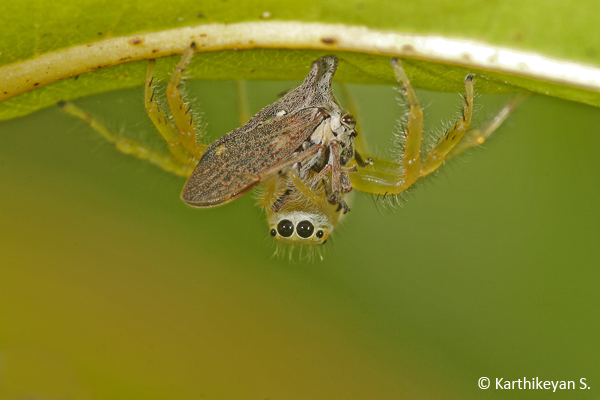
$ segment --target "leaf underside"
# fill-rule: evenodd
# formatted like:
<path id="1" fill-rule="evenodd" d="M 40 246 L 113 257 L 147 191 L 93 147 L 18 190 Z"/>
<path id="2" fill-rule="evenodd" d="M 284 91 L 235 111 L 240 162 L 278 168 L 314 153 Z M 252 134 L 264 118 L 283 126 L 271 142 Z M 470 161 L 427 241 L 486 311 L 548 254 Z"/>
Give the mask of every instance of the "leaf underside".
<path id="1" fill-rule="evenodd" d="M 97 0 L 85 0 L 74 4 L 64 1 L 62 6 L 43 2 L 33 5 L 16 0 L 9 0 L 0 5 L 0 67 L 30 60 L 41 54 L 46 54 L 115 37 L 165 31 L 179 27 L 218 22 L 278 20 L 303 21 L 361 26 L 387 31 L 466 38 L 503 47 L 521 49 L 576 63 L 581 62 L 591 65 L 600 65 L 600 30 L 596 29 L 594 17 L 600 9 L 598 3 L 582 1 L 577 8 L 570 4 L 548 4 L 545 13 L 537 14 L 536 21 L 524 17 L 540 6 L 532 0 L 488 4 L 483 8 L 479 2 L 455 2 L 447 0 L 427 0 L 417 4 L 409 2 L 358 1 L 342 5 L 332 2 L 288 2 L 259 1 L 234 7 L 223 1 L 182 1 L 169 4 L 156 0 L 146 0 L 143 4 L 130 0 L 116 2 L 106 0 L 100 8 Z M 357 51 L 321 50 L 294 48 L 283 43 L 279 47 L 267 49 L 211 51 L 196 55 L 186 74 L 191 78 L 211 80 L 300 80 L 306 75 L 310 61 L 326 54 L 336 54 L 341 60 L 335 81 L 388 85 L 396 83 L 389 63 L 390 57 Z M 506 74 L 492 68 L 480 69 L 420 58 L 406 58 L 403 63 L 414 87 L 436 91 L 462 92 L 464 78 L 469 72 L 478 75 L 476 86 L 478 93 L 502 93 L 528 90 L 600 107 L 600 92 L 565 83 L 556 83 L 516 74 Z M 99 69 L 29 91 L 0 103 L 0 121 L 18 117 L 55 104 L 62 100 L 71 100 L 99 93 L 143 85 L 146 67 L 146 61 L 137 61 Z M 165 81 L 170 75 L 179 56 L 159 58 L 157 68 L 158 78 Z M 558 15 L 561 21 L 570 20 L 571 24 L 555 24 Z M 556 27 L 549 32 L 548 26 Z"/>

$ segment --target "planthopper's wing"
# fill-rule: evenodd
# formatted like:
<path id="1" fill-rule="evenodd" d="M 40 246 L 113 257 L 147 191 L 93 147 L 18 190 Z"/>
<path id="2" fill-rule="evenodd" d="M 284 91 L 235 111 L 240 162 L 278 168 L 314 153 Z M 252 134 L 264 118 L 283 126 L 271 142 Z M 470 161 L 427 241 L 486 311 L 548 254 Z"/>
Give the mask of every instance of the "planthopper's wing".
<path id="1" fill-rule="evenodd" d="M 293 155 L 328 116 L 332 108 L 339 107 L 330 87 L 339 61 L 335 56 L 325 56 L 313 62 L 309 73 L 302 84 L 289 92 L 282 98 L 261 110 L 244 125 L 219 139 L 208 148 L 186 183 L 181 196 L 184 202 L 195 207 L 210 207 L 226 203 L 246 193 L 266 178 L 289 165 Z"/>
<path id="2" fill-rule="evenodd" d="M 306 108 L 293 112 L 272 116 L 268 120 L 252 125 L 251 129 L 245 125 L 229 133 L 212 144 L 206 151 L 185 185 L 181 196 L 184 202 L 195 207 L 211 207 L 226 203 L 246 193 L 269 176 L 278 171 L 278 166 L 285 167 L 285 162 L 290 160 L 294 154 L 311 135 L 327 116 L 317 108 Z"/>

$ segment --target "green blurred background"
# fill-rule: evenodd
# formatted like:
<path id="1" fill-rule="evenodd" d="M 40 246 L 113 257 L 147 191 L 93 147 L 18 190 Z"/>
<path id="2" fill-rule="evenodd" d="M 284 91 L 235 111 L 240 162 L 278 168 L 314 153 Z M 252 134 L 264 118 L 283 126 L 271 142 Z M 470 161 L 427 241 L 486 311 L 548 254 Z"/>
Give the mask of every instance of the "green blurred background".
<path id="1" fill-rule="evenodd" d="M 600 139 L 599 109 L 535 95 L 518 109 L 485 147 L 460 157 L 408 194 L 401 206 L 392 211 L 363 194 L 355 194 L 351 212 L 324 248 L 324 261 L 309 262 L 271 257 L 275 250 L 264 217 L 251 194 L 216 209 L 197 210 L 185 206 L 178 197 L 184 181 L 142 161 L 118 153 L 85 125 L 53 107 L 21 119 L 0 123 L 0 400 L 41 399 L 528 399 L 600 399 L 600 303 L 597 287 L 600 280 Z M 116 131 L 157 146 L 162 144 L 143 109 L 143 87 L 86 98 L 76 102 Z M 403 114 L 390 87 L 353 85 L 349 87 L 358 102 L 364 137 L 375 154 L 388 152 L 397 118 Z M 188 87 L 207 124 L 211 140 L 238 126 L 234 82 L 190 82 Z M 527 379 L 587 381 L 591 389 L 562 391 L 478 389 L 479 377 Z M 419 91 L 428 129 L 435 131 L 459 112 L 460 98 L 457 93 L 442 94 Z M 249 82 L 248 89 L 253 113 L 277 98 L 276 94 L 299 82 Z M 511 97 L 506 95 L 481 95 L 475 123 L 485 121 Z"/>

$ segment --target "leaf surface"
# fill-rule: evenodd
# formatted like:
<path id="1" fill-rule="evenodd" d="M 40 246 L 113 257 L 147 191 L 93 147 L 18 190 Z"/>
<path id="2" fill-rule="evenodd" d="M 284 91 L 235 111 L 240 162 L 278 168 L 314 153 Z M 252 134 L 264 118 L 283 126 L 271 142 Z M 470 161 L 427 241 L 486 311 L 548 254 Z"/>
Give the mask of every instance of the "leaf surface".
<path id="1" fill-rule="evenodd" d="M 390 84 L 396 83 L 389 65 L 390 56 L 401 56 L 414 86 L 435 91 L 461 91 L 463 77 L 470 72 L 478 74 L 477 90 L 481 93 L 498 93 L 525 89 L 574 101 L 600 106 L 600 33 L 596 26 L 600 3 L 580 0 L 576 5 L 559 1 L 545 1 L 543 12 L 536 1 L 470 1 L 456 2 L 447 0 L 405 1 L 306 1 L 302 2 L 272 1 L 237 2 L 217 0 L 164 2 L 157 0 L 85 0 L 77 2 L 60 1 L 56 2 L 8 0 L 0 4 L 0 102 L 0 120 L 22 116 L 60 101 L 143 84 L 146 59 L 179 54 L 194 40 L 202 44 L 188 72 L 191 78 L 212 80 L 253 79 L 286 80 L 304 78 L 311 60 L 325 54 L 337 54 L 341 61 L 336 80 L 361 83 Z M 167 58 L 159 61 L 159 77 L 166 80 L 177 60 Z M 513 59 L 502 56 L 502 51 L 509 51 Z M 448 55 L 454 45 L 459 53 Z"/>

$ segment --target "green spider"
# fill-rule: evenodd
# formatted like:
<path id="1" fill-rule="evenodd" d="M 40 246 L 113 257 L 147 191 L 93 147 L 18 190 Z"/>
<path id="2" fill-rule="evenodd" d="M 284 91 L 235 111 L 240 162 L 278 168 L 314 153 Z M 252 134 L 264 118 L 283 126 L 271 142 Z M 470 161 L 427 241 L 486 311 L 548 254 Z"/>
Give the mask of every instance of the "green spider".
<path id="1" fill-rule="evenodd" d="M 326 242 L 342 216 L 350 210 L 346 198 L 351 190 L 386 196 L 400 195 L 417 181 L 437 170 L 445 161 L 470 148 L 482 144 L 517 106 L 521 98 L 514 98 L 492 119 L 480 129 L 468 131 L 473 112 L 474 75 L 470 74 L 465 78 L 465 92 L 462 116 L 445 133 L 423 160 L 420 155 L 423 127 L 423 114 L 415 93 L 398 59 L 391 59 L 391 66 L 407 100 L 408 108 L 405 128 L 402 133 L 403 149 L 396 159 L 389 160 L 373 157 L 366 158 L 356 150 L 357 141 L 356 120 L 336 99 L 332 90 L 332 80 L 338 65 L 338 59 L 331 55 L 316 59 L 303 83 L 260 111 L 241 127 L 225 135 L 210 145 L 203 143 L 180 91 L 182 74 L 195 52 L 194 43 L 179 61 L 167 86 L 166 95 L 170 118 L 155 101 L 154 69 L 155 61 L 149 60 L 145 88 L 145 104 L 148 115 L 166 142 L 170 153 L 162 153 L 129 139 L 115 136 L 94 118 L 69 102 L 60 104 L 67 112 L 83 119 L 120 151 L 152 162 L 166 170 L 187 178 L 181 197 L 183 201 L 193 207 L 204 208 L 218 206 L 234 200 L 257 186 L 261 188 L 260 204 L 266 211 L 270 235 L 281 242 L 293 244 L 321 244 Z"/>

